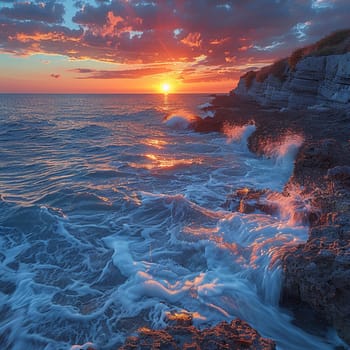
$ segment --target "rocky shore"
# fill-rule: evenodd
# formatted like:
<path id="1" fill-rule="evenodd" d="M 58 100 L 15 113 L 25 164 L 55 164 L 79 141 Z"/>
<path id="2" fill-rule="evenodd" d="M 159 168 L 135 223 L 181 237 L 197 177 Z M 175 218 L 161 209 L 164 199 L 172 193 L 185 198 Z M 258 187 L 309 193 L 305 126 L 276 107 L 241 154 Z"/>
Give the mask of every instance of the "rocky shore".
<path id="1" fill-rule="evenodd" d="M 232 94 L 214 98 L 211 109 L 215 111 L 214 118 L 198 119 L 192 126 L 198 132 L 222 131 L 227 123 L 240 126 L 254 121 L 257 130 L 248 139 L 250 151 L 263 156 L 267 145 L 274 142 L 280 142 L 281 136 L 290 133 L 297 133 L 303 136 L 304 141 L 297 155 L 292 176 L 284 188 L 283 195 L 289 197 L 291 192 L 297 191 L 309 204 L 310 209 L 305 218 L 310 227 L 308 242 L 287 248 L 279 253 L 283 269 L 282 291 L 280 304 L 295 312 L 296 323 L 304 327 L 303 321 L 306 317 L 312 322 L 325 324 L 334 327 L 342 339 L 350 345 L 350 114 L 343 110 L 314 111 L 309 109 L 283 110 L 263 107 L 258 104 Z M 154 349 L 185 349 L 189 350 L 218 349 L 275 349 L 274 341 L 263 338 L 245 322 L 237 319 L 229 323 L 223 322 L 213 328 L 200 331 L 193 326 L 190 317 L 184 318 L 174 318 L 164 330 L 141 329 L 138 336 L 128 338 L 121 350 Z M 259 199 L 267 193 L 254 191 L 247 193 L 239 191 L 234 195 L 239 204 L 234 210 L 249 212 L 255 209 L 250 207 L 252 199 L 256 208 L 267 213 L 274 213 L 274 208 L 263 204 Z M 249 204 L 243 200 L 249 197 Z M 312 328 L 312 324 L 307 325 Z"/>
<path id="2" fill-rule="evenodd" d="M 290 110 L 282 110 L 270 107 L 268 108 L 233 94 L 229 96 L 222 96 L 214 99 L 212 108 L 216 110 L 215 117 L 197 121 L 194 127 L 198 132 L 222 131 L 226 123 L 241 125 L 254 120 L 257 129 L 248 141 L 251 151 L 263 156 L 267 144 L 279 141 L 284 134 L 297 133 L 303 136 L 304 142 L 296 158 L 293 174 L 284 190 L 283 195 L 288 197 L 291 192 L 297 191 L 309 204 L 310 211 L 307 215 L 307 220 L 310 226 L 307 242 L 281 252 L 281 259 L 284 272 L 281 303 L 293 309 L 311 308 L 317 316 L 335 328 L 341 338 L 350 345 L 350 115 L 347 110 L 335 109 L 324 111 L 316 111 L 308 109 Z M 257 194 L 253 193 L 251 198 L 256 198 Z"/>
<path id="3" fill-rule="evenodd" d="M 238 319 L 234 320 L 230 323 L 222 322 L 214 327 L 209 329 L 199 330 L 192 325 L 192 319 L 191 314 L 173 314 L 169 315 L 168 326 L 163 330 L 153 330 L 146 328 L 140 328 L 138 337 L 129 337 L 119 350 L 146 350 L 150 349 L 173 350 L 225 350 L 229 349 L 236 350 L 271 350 L 275 349 L 275 345 L 273 341 L 262 337 L 245 322 Z"/>
<path id="4" fill-rule="evenodd" d="M 242 76 L 236 89 L 226 96 L 216 96 L 208 109 L 216 113 L 213 118 L 197 119 L 191 125 L 196 132 L 223 132 L 227 124 L 239 126 L 254 122 L 256 129 L 248 140 L 249 150 L 261 156 L 271 156 L 266 153 L 270 145 L 281 143 L 285 136 L 298 134 L 303 141 L 296 158 L 293 173 L 281 195 L 293 202 L 295 192 L 307 206 L 307 211 L 295 212 L 297 219 L 309 225 L 309 234 L 306 243 L 285 247 L 278 256 L 283 268 L 282 290 L 279 303 L 294 312 L 295 323 L 307 330 L 324 324 L 333 327 L 341 338 L 350 346 L 350 29 L 331 34 L 313 45 L 297 50 L 290 56 L 258 71 L 251 71 Z M 196 350 L 233 349 L 275 349 L 273 341 L 263 338 L 245 322 L 237 319 L 229 323 L 223 322 L 213 328 L 200 331 L 192 326 L 191 316 L 174 317 L 165 330 L 140 329 L 138 337 L 129 337 L 121 350 L 142 349 Z M 266 198 L 271 194 L 268 190 L 238 189 L 222 205 L 228 209 L 248 213 L 256 210 L 273 215 L 279 210 L 272 204 L 267 204 Z"/>

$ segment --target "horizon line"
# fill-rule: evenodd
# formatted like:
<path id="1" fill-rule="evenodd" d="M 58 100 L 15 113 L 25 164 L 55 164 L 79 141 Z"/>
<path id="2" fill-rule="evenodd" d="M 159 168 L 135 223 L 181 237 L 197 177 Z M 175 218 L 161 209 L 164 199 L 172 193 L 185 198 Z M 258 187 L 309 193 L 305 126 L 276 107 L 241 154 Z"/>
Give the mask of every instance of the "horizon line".
<path id="1" fill-rule="evenodd" d="M 142 93 L 138 92 L 125 92 L 111 93 L 105 92 L 107 93 L 95 92 L 97 93 L 91 92 L 86 92 L 88 93 L 80 92 L 63 93 L 59 92 L 0 92 L 0 95 L 157 95 L 161 96 L 180 95 L 210 95 L 225 94 L 229 94 L 229 92 L 194 92 L 170 93 L 166 94 L 162 93 L 156 93 L 146 92 Z"/>

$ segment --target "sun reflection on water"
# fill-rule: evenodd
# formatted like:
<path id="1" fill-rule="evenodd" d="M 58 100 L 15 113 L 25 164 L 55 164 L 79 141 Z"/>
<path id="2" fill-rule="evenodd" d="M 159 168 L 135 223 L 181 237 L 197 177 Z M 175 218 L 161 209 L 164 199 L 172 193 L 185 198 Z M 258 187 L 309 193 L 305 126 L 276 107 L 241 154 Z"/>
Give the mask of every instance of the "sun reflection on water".
<path id="1" fill-rule="evenodd" d="M 157 149 L 163 149 L 168 143 L 167 141 L 163 140 L 150 138 L 143 141 L 143 142 L 145 145 L 153 147 Z"/>
<path id="2" fill-rule="evenodd" d="M 159 169 L 166 170 L 175 169 L 179 167 L 183 167 L 188 166 L 202 164 L 203 160 L 199 158 L 187 158 L 189 159 L 183 158 L 177 159 L 172 157 L 168 155 L 157 155 L 152 153 L 144 154 L 145 159 L 152 162 L 142 163 L 144 162 L 138 163 L 129 163 L 129 165 L 135 168 L 143 168 L 149 170 L 155 170 Z"/>

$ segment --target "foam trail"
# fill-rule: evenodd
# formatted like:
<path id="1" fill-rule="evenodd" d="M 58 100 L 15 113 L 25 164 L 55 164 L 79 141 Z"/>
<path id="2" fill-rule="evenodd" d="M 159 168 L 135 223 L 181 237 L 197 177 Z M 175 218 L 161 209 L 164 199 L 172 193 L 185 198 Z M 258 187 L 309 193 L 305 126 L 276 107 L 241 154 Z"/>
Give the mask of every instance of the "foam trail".
<path id="1" fill-rule="evenodd" d="M 152 326 L 164 326 L 164 312 L 171 310 L 184 310 L 195 314 L 194 321 L 197 326 L 217 323 L 224 319 L 229 320 L 236 317 L 244 319 L 264 335 L 275 339 L 281 349 L 297 350 L 303 347 L 308 348 L 329 349 L 328 345 L 318 338 L 309 335 L 292 325 L 290 316 L 282 312 L 278 307 L 280 291 L 281 270 L 277 262 L 279 248 L 303 240 L 308 236 L 306 227 L 293 228 L 279 219 L 259 214 L 220 213 L 203 208 L 178 195 L 173 196 L 142 193 L 142 203 L 136 216 L 142 221 L 145 213 L 149 213 L 151 208 L 156 208 L 153 215 L 159 219 L 164 219 L 168 228 L 166 233 L 147 230 L 143 243 L 131 244 L 117 237 L 110 237 L 105 240 L 107 245 L 114 249 L 113 262 L 127 278 L 126 282 L 118 288 L 118 298 L 129 315 L 142 312 L 146 308 L 152 308 Z M 158 303 L 165 303 L 169 307 L 157 308 Z M 135 261 L 135 251 L 139 257 Z M 145 247 L 153 247 L 152 251 Z"/>

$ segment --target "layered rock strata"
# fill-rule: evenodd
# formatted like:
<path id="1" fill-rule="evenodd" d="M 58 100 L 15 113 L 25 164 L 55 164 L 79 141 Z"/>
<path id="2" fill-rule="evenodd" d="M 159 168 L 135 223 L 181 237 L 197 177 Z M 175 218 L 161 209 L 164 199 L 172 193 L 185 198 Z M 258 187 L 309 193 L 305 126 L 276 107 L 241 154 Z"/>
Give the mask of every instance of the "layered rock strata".
<path id="1" fill-rule="evenodd" d="M 236 89 L 231 92 L 243 98 L 246 98 L 253 100 L 264 106 L 273 106 L 278 108 L 299 109 L 307 108 L 317 110 L 338 109 L 347 110 L 350 114 L 350 53 L 339 55 L 317 56 L 306 57 L 298 62 L 293 70 L 286 61 L 283 72 L 277 77 L 271 73 L 262 81 L 258 81 L 254 76 L 247 74 L 241 78 Z"/>

